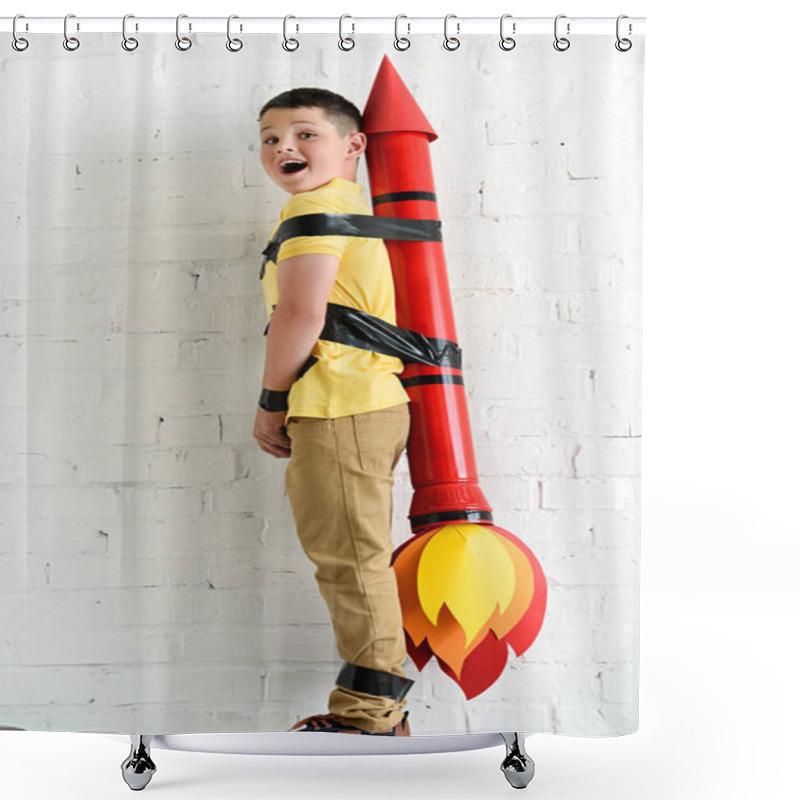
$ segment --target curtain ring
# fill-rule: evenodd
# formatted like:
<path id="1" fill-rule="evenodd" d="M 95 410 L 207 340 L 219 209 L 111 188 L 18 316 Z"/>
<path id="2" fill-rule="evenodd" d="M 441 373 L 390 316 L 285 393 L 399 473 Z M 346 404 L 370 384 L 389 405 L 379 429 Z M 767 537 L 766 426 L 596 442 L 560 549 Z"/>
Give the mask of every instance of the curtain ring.
<path id="1" fill-rule="evenodd" d="M 239 15 L 232 15 L 228 17 L 227 24 L 227 35 L 226 48 L 231 52 L 237 52 L 242 49 L 243 43 L 241 39 L 231 37 L 231 22 L 234 18 L 238 19 Z"/>
<path id="2" fill-rule="evenodd" d="M 291 52 L 297 50 L 299 46 L 299 42 L 296 38 L 287 38 L 287 23 L 289 19 L 297 19 L 292 15 L 288 15 L 284 17 L 283 28 L 283 39 L 282 46 L 284 50 Z M 299 31 L 299 26 L 296 25 L 296 31 Z"/>
<path id="3" fill-rule="evenodd" d="M 555 49 L 562 52 L 566 50 L 570 47 L 570 41 L 564 37 L 559 37 L 558 30 L 558 21 L 562 18 L 566 18 L 566 14 L 560 14 L 555 17 L 554 28 L 554 32 L 555 40 L 553 44 Z M 570 23 L 567 21 L 567 34 L 570 34 Z"/>
<path id="4" fill-rule="evenodd" d="M 507 51 L 514 49 L 516 42 L 513 38 L 504 36 L 504 20 L 513 16 L 510 14 L 503 14 L 500 20 L 500 38 L 499 47 L 504 50 Z M 512 33 L 516 33 L 515 24 L 512 21 Z"/>
<path id="5" fill-rule="evenodd" d="M 68 19 L 76 17 L 76 15 L 72 13 L 65 15 L 64 22 L 64 40 L 63 45 L 66 50 L 73 51 L 79 47 L 80 43 L 78 39 L 74 37 L 70 37 L 67 30 L 68 24 Z"/>
<path id="6" fill-rule="evenodd" d="M 352 50 L 355 45 L 355 41 L 350 37 L 343 37 L 343 21 L 346 17 L 352 19 L 351 15 L 345 14 L 339 18 L 339 40 L 338 45 L 341 50 L 346 51 Z M 355 32 L 355 24 L 352 23 L 352 32 Z M 350 43 L 346 46 L 344 43 Z"/>
<path id="7" fill-rule="evenodd" d="M 189 16 L 186 14 L 178 14 L 176 21 L 176 40 L 175 44 L 176 48 L 182 51 L 188 50 L 192 45 L 191 39 L 180 35 L 180 20 Z M 191 23 L 188 28 L 191 32 Z"/>
<path id="8" fill-rule="evenodd" d="M 28 40 L 18 36 L 16 28 L 18 18 L 26 18 L 21 14 L 14 15 L 12 26 L 12 36 L 13 34 L 12 47 L 18 51 L 24 51 L 29 45 Z"/>
<path id="9" fill-rule="evenodd" d="M 447 29 L 449 19 L 457 17 L 455 14 L 447 14 L 444 20 L 444 39 L 443 46 L 448 50 L 452 51 L 457 50 L 460 45 L 460 40 L 455 37 L 449 37 Z M 460 32 L 460 25 L 457 21 L 456 26 L 456 33 Z"/>
<path id="10" fill-rule="evenodd" d="M 129 37 L 126 30 L 127 20 L 135 16 L 131 14 L 127 14 L 123 17 L 122 28 L 122 37 L 123 37 L 121 45 L 123 49 L 130 52 L 138 48 L 139 43 L 137 39 L 133 37 Z M 138 24 L 137 29 L 138 31 Z"/>
<path id="11" fill-rule="evenodd" d="M 400 51 L 406 51 L 411 45 L 410 39 L 403 37 L 399 37 L 398 24 L 400 18 L 407 18 L 407 15 L 402 14 L 395 17 L 394 35 L 395 35 L 394 47 Z M 410 34 L 410 23 L 406 23 L 408 28 L 407 33 Z"/>
<path id="12" fill-rule="evenodd" d="M 631 49 L 632 43 L 630 39 L 626 38 L 620 38 L 620 21 L 623 19 L 628 19 L 628 15 L 621 15 L 617 17 L 616 24 L 616 37 L 615 48 L 621 52 L 625 52 Z M 628 23 L 628 33 L 632 34 L 632 27 L 631 23 Z"/>

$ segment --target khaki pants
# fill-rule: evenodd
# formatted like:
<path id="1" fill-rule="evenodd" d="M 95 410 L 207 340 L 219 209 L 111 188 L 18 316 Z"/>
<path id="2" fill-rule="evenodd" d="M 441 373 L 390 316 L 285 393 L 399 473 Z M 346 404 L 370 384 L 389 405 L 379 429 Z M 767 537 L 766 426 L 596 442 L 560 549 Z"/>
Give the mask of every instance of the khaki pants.
<path id="1" fill-rule="evenodd" d="M 348 663 L 405 677 L 402 666 L 407 654 L 395 573 L 390 564 L 392 551 L 391 532 L 393 472 L 407 444 L 410 422 L 408 402 L 386 409 L 336 418 L 299 417 L 288 419 L 287 434 L 291 440 L 291 459 L 286 471 L 285 480 L 300 544 L 317 569 L 315 576 L 330 613 L 340 657 Z M 387 731 L 401 720 L 406 702 L 338 687 L 329 696 L 329 712 L 347 717 L 355 725 L 370 732 Z"/>

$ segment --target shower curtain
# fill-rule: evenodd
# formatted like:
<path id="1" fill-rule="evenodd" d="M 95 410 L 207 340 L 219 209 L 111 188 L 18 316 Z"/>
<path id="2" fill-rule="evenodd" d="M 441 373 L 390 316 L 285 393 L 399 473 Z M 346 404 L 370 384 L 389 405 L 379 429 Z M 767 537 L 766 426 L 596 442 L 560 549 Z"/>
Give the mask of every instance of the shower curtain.
<path id="1" fill-rule="evenodd" d="M 512 50 L 499 48 L 497 35 L 463 37 L 457 49 L 446 49 L 439 34 L 413 34 L 408 50 L 393 48 L 391 34 L 358 34 L 350 51 L 337 47 L 336 35 L 300 35 L 292 52 L 274 35 L 245 36 L 238 52 L 226 49 L 224 35 L 198 32 L 183 52 L 168 33 L 139 35 L 139 47 L 128 53 L 117 34 L 84 34 L 78 51 L 66 52 L 59 36 L 36 36 L 24 52 L 2 47 L 2 726 L 7 729 L 117 733 L 284 732 L 308 715 L 325 713 L 334 685 L 382 672 L 339 647 L 347 609 L 329 597 L 300 536 L 286 481 L 291 460 L 264 451 L 253 433 L 263 387 L 262 379 L 273 309 L 265 281 L 276 269 L 275 231 L 293 191 L 265 171 L 259 113 L 268 100 L 292 88 L 319 87 L 342 95 L 364 113 L 366 150 L 348 187 L 358 189 L 379 226 L 304 230 L 305 236 L 387 248 L 396 306 L 380 313 L 335 294 L 338 315 L 318 337 L 328 357 L 357 352 L 397 368 L 371 409 L 409 408 L 409 438 L 391 473 L 391 564 L 402 615 L 404 704 L 414 736 L 515 731 L 607 737 L 638 728 L 639 538 L 643 36 L 627 51 L 616 48 L 613 26 L 607 35 L 574 36 L 563 52 L 545 35 L 518 37 Z M 368 472 L 380 446 L 372 428 L 325 411 L 336 398 L 319 396 L 309 424 L 354 432 L 358 468 Z M 330 540 L 346 535 L 332 513 L 306 497 L 303 516 L 331 515 Z M 357 497 L 342 486 L 352 519 L 371 525 Z M 320 366 L 314 364 L 291 385 L 289 404 L 301 415 L 297 390 Z M 339 225 L 343 211 L 311 207 Z"/>

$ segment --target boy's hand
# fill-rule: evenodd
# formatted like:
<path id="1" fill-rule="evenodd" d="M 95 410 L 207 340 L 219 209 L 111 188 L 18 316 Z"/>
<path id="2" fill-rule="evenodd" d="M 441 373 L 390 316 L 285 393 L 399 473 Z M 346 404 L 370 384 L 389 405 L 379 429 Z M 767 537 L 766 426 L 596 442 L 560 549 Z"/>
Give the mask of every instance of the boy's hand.
<path id="1" fill-rule="evenodd" d="M 291 454 L 291 440 L 286 434 L 285 421 L 286 411 L 269 412 L 257 407 L 253 434 L 262 450 L 279 458 L 289 458 Z"/>

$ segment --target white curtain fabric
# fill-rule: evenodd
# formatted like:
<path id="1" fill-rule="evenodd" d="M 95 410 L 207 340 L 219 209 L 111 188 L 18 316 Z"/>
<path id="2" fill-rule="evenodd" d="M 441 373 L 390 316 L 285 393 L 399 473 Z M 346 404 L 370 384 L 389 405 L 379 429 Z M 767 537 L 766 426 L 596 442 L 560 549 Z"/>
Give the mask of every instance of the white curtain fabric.
<path id="1" fill-rule="evenodd" d="M 269 181 L 259 162 L 258 110 L 285 89 L 314 85 L 340 93 L 363 108 L 382 58 L 387 55 L 439 136 L 430 147 L 480 485 L 493 508 L 495 524 L 514 534 L 535 554 L 547 579 L 547 605 L 541 630 L 524 654 L 511 650 L 501 677 L 470 700 L 433 659 L 420 670 L 407 659 L 413 736 L 518 731 L 606 737 L 638 728 L 641 195 L 643 36 L 626 53 L 616 50 L 611 35 L 574 36 L 569 51 L 557 52 L 548 36 L 520 37 L 513 51 L 500 50 L 497 36 L 465 36 L 458 51 L 446 51 L 439 34 L 413 36 L 410 50 L 398 53 L 389 35 L 357 35 L 354 51 L 342 52 L 334 36 L 301 36 L 297 52 L 285 53 L 277 36 L 246 37 L 242 51 L 230 53 L 221 34 L 198 34 L 187 52 L 176 50 L 173 33 L 142 36 L 136 52 L 123 51 L 118 34 L 87 34 L 76 52 L 65 52 L 58 36 L 35 37 L 25 53 L 2 48 L 2 726 L 29 730 L 174 733 L 284 731 L 304 716 L 323 712 L 340 663 L 328 612 L 297 539 L 283 477 L 288 462 L 265 454 L 251 437 L 264 360 L 266 314 L 258 276 L 262 251 L 287 195 Z M 392 537 L 397 547 L 411 536 L 407 515 L 413 491 L 405 456 L 395 472 Z M 370 198 L 364 159 L 357 178 Z"/>

